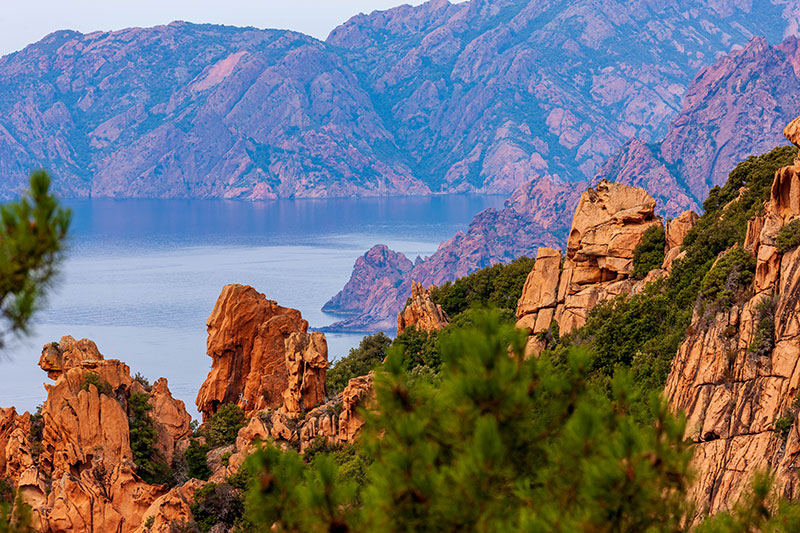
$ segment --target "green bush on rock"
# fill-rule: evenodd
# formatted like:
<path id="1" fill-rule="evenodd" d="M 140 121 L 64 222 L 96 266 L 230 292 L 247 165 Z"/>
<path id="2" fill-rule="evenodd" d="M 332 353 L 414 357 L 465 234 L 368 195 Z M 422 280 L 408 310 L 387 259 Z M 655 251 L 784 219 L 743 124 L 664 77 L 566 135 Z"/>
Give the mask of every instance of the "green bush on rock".
<path id="1" fill-rule="evenodd" d="M 653 269 L 661 268 L 665 258 L 666 236 L 663 226 L 657 224 L 647 229 L 643 235 L 641 241 L 634 250 L 633 264 L 634 268 L 634 276 L 638 279 L 642 279 Z"/>
<path id="2" fill-rule="evenodd" d="M 777 248 L 779 252 L 784 253 L 797 246 L 800 245 L 800 219 L 797 219 L 782 227 L 776 239 Z"/>
<path id="3" fill-rule="evenodd" d="M 239 430 L 246 425 L 246 418 L 243 410 L 237 404 L 223 404 L 207 423 L 203 433 L 206 438 L 208 445 L 212 448 L 216 448 L 232 444 L 235 442 Z"/>

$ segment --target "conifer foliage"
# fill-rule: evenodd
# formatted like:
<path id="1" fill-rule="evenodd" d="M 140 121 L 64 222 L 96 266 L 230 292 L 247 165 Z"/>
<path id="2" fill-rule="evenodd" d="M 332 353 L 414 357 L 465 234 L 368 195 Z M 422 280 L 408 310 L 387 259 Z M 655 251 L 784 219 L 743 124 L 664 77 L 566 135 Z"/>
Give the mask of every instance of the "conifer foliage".
<path id="1" fill-rule="evenodd" d="M 628 411 L 631 381 L 621 374 L 614 379 L 612 400 L 590 389 L 587 382 L 588 354 L 573 349 L 565 361 L 523 358 L 525 340 L 522 334 L 490 312 L 477 319 L 474 326 L 448 334 L 440 343 L 443 363 L 436 386 L 407 372 L 401 349 L 391 349 L 382 370 L 376 374 L 377 406 L 362 437 L 365 452 L 374 459 L 361 486 L 339 475 L 336 464 L 321 453 L 308 465 L 295 453 L 268 448 L 256 453 L 251 460 L 258 472 L 247 504 L 252 523 L 280 531 L 359 531 L 554 530 L 631 531 L 671 525 L 678 530 L 684 510 L 688 452 L 682 441 L 683 422 L 670 416 L 658 401 L 654 426 L 640 427 Z"/>
<path id="2" fill-rule="evenodd" d="M 29 191 L 19 200 L 5 204 L 0 209 L 0 314 L 4 323 L 0 335 L 0 347 L 9 333 L 26 333 L 29 320 L 41 302 L 42 298 L 57 272 L 71 218 L 70 210 L 62 208 L 50 191 L 50 178 L 45 171 L 38 171 L 31 174 Z"/>

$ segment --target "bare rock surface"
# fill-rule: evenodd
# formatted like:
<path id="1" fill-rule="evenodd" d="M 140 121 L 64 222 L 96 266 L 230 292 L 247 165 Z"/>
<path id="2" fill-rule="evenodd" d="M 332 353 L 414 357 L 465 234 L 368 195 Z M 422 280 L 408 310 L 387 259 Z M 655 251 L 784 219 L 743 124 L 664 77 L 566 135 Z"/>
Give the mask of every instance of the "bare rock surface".
<path id="1" fill-rule="evenodd" d="M 430 288 L 426 289 L 419 283 L 412 282 L 412 290 L 411 299 L 397 317 L 397 334 L 400 335 L 407 327 L 414 326 L 417 330 L 424 331 L 438 331 L 449 325 L 449 318 L 442 308 L 432 300 Z"/>

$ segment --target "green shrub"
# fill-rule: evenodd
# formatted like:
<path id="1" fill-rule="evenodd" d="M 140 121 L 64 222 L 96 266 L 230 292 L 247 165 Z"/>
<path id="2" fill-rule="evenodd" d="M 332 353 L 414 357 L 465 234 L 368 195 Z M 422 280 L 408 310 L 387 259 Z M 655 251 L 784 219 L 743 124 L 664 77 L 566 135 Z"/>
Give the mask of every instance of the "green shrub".
<path id="1" fill-rule="evenodd" d="M 44 421 L 42 413 L 43 404 L 38 405 L 35 413 L 31 417 L 31 422 L 28 442 L 29 441 L 31 453 L 34 463 L 38 463 L 38 459 L 44 449 L 42 443 L 43 437 Z"/>
<path id="2" fill-rule="evenodd" d="M 326 377 L 326 389 L 329 395 L 339 394 L 346 386 L 350 379 L 365 375 L 382 363 L 388 348 L 393 341 L 382 332 L 376 334 L 364 337 L 357 348 L 351 349 L 348 355 L 336 361 L 328 371 Z"/>
<path id="3" fill-rule="evenodd" d="M 194 502 L 190 507 L 195 523 L 201 532 L 206 533 L 218 524 L 226 525 L 225 532 L 242 520 L 244 512 L 244 502 L 238 491 L 228 483 L 209 483 L 195 493 Z"/>
<path id="4" fill-rule="evenodd" d="M 438 341 L 441 332 L 428 332 L 419 330 L 414 326 L 409 326 L 401 334 L 397 336 L 393 342 L 392 347 L 399 350 L 404 356 L 405 364 L 408 371 L 418 366 L 427 366 L 437 373 L 441 365 L 441 362 L 439 354 Z"/>
<path id="5" fill-rule="evenodd" d="M 665 258 L 665 252 L 666 242 L 665 231 L 661 224 L 657 224 L 647 229 L 643 235 L 641 241 L 634 251 L 633 263 L 634 269 L 634 277 L 641 279 L 645 277 L 651 270 L 661 268 Z"/>
<path id="6" fill-rule="evenodd" d="M 150 414 L 152 407 L 149 403 L 149 396 L 145 393 L 136 393 L 131 395 L 128 401 L 128 416 L 130 435 L 130 443 L 133 454 L 133 460 L 137 467 L 136 473 L 146 482 L 152 484 L 166 484 L 172 481 L 172 471 L 160 451 L 156 449 L 158 434 Z"/>
<path id="7" fill-rule="evenodd" d="M 137 372 L 134 377 L 134 381 L 138 382 L 147 392 L 151 392 L 152 388 L 150 381 L 142 374 Z"/>
<path id="8" fill-rule="evenodd" d="M 109 395 L 112 393 L 112 387 L 108 382 L 102 379 L 100 375 L 93 371 L 89 371 L 84 376 L 83 381 L 81 386 L 81 390 L 88 391 L 91 385 L 95 386 L 100 394 Z"/>
<path id="9" fill-rule="evenodd" d="M 777 248 L 779 252 L 784 253 L 800 244 L 800 219 L 797 219 L 782 227 L 777 237 L 776 242 Z"/>
<path id="10" fill-rule="evenodd" d="M 628 412 L 631 378 L 619 375 L 610 382 L 612 400 L 596 393 L 587 385 L 588 353 L 572 350 L 557 364 L 546 355 L 524 360 L 525 335 L 500 320 L 496 313 L 475 321 L 475 326 L 452 332 L 440 339 L 442 361 L 440 386 L 411 386 L 402 352 L 393 347 L 375 381 L 377 408 L 369 418 L 360 441 L 371 458 L 362 486 L 341 476 L 332 455 L 320 454 L 308 465 L 296 454 L 268 447 L 248 459 L 258 471 L 250 491 L 247 509 L 254 524 L 273 524 L 278 531 L 448 531 L 471 530 L 498 531 L 620 531 L 678 530 L 685 516 L 686 471 L 690 454 L 683 441 L 684 424 L 672 418 L 664 405 L 658 405 L 653 416 L 659 423 L 643 427 L 635 424 Z"/>
<path id="11" fill-rule="evenodd" d="M 432 298 L 434 302 L 442 306 L 443 310 L 452 318 L 471 307 L 479 307 L 515 310 L 526 279 L 533 267 L 534 259 L 523 256 L 507 264 L 500 264 L 484 268 L 466 276 L 432 289 Z"/>
<path id="12" fill-rule="evenodd" d="M 192 438 L 184 455 L 187 466 L 187 474 L 189 478 L 194 478 L 206 481 L 212 473 L 207 462 L 207 454 L 211 448 L 206 444 L 200 444 L 199 440 Z"/>
<path id="13" fill-rule="evenodd" d="M 229 445 L 234 443 L 236 439 L 238 431 L 246 425 L 246 418 L 242 409 L 237 404 L 223 404 L 215 414 L 211 417 L 203 431 L 209 446 L 212 448 L 216 448 Z"/>
<path id="14" fill-rule="evenodd" d="M 778 418 L 774 421 L 774 432 L 781 437 L 781 438 L 785 443 L 788 438 L 792 426 L 793 426 L 795 417 L 790 415 L 785 415 Z"/>
<path id="15" fill-rule="evenodd" d="M 777 298 L 773 296 L 769 296 L 764 298 L 756 305 L 754 318 L 756 323 L 753 339 L 748 349 L 751 354 L 760 357 L 767 356 L 772 353 L 775 345 L 775 312 L 777 304 Z"/>
<path id="16" fill-rule="evenodd" d="M 724 307 L 732 304 L 738 292 L 750 285 L 754 277 L 756 262 L 754 257 L 748 252 L 737 246 L 731 249 L 716 262 L 703 279 L 701 290 L 702 296 L 708 301 L 714 303 L 722 303 Z"/>

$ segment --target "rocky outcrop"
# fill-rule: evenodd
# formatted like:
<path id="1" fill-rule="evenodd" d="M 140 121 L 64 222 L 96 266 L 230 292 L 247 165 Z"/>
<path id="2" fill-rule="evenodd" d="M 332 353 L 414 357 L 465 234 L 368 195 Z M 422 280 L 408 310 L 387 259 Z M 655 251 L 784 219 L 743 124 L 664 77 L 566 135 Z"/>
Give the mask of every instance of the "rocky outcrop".
<path id="1" fill-rule="evenodd" d="M 293 448 L 302 453 L 319 439 L 323 439 L 329 445 L 352 443 L 357 439 L 365 422 L 364 416 L 361 410 L 371 406 L 374 396 L 374 388 L 373 373 L 363 376 L 351 379 L 341 394 L 329 401 L 305 413 L 291 413 L 284 409 L 259 411 L 250 418 L 247 425 L 239 431 L 235 445 L 232 449 L 227 468 L 216 469 L 210 481 L 221 480 L 235 473 L 239 467 L 259 442 L 272 442 L 283 448 Z"/>
<path id="2" fill-rule="evenodd" d="M 449 322 L 449 318 L 440 306 L 433 301 L 430 288 L 426 289 L 420 284 L 412 281 L 412 291 L 410 300 L 397 317 L 397 335 L 400 335 L 408 327 L 413 326 L 418 330 L 427 332 L 438 331 L 447 326 Z"/>
<path id="3" fill-rule="evenodd" d="M 312 333 L 292 333 L 285 341 L 286 364 L 288 372 L 288 381 L 286 389 L 283 394 L 283 410 L 288 413 L 296 413 L 323 403 L 325 399 L 325 377 L 328 366 L 328 353 L 326 340 L 324 334 L 317 332 Z"/>
<path id="4" fill-rule="evenodd" d="M 536 334 L 547 330 L 555 319 L 561 333 L 568 333 L 584 324 L 590 310 L 599 303 L 624 293 L 630 293 L 635 285 L 632 276 L 634 251 L 647 229 L 661 223 L 655 212 L 655 201 L 646 191 L 621 184 L 604 181 L 583 193 L 575 212 L 562 268 L 560 251 L 540 247 L 536 262 L 526 281 L 517 309 L 517 325 Z M 536 335 L 529 342 L 529 352 L 538 352 Z"/>
<path id="5" fill-rule="evenodd" d="M 131 378 L 129 368 L 121 361 L 104 358 L 92 341 L 64 336 L 59 342 L 45 345 L 39 364 L 56 383 L 46 386 L 47 398 L 38 415 L 17 415 L 13 408 L 0 410 L 0 476 L 8 479 L 17 486 L 26 502 L 32 506 L 37 529 L 49 532 L 87 531 L 92 532 L 116 531 L 122 533 L 132 531 L 140 525 L 149 506 L 168 491 L 166 486 L 147 484 L 136 473 L 129 426 L 128 402 L 132 394 L 145 394 L 152 408 L 150 412 L 156 434 L 155 447 L 168 462 L 190 435 L 190 418 L 182 402 L 171 397 L 166 379 L 159 379 L 148 392 L 140 382 Z"/>
<path id="6" fill-rule="evenodd" d="M 668 220 L 665 229 L 666 246 L 665 249 L 665 258 L 661 269 L 668 274 L 671 270 L 672 264 L 682 253 L 681 248 L 684 240 L 699 218 L 698 214 L 692 211 L 684 211 L 681 215 L 673 219 Z"/>
<path id="7" fill-rule="evenodd" d="M 693 467 L 697 475 L 689 494 L 701 512 L 714 512 L 730 507 L 748 486 L 752 475 L 759 470 L 774 473 L 779 494 L 791 498 L 800 496 L 796 470 L 800 454 L 800 436 L 797 419 L 799 410 L 796 398 L 800 389 L 800 350 L 797 344 L 800 327 L 800 252 L 796 246 L 780 251 L 776 241 L 782 228 L 800 217 L 800 164 L 796 161 L 795 166 L 782 169 L 776 173 L 764 215 L 750 220 L 744 248 L 756 258 L 755 278 L 751 287 L 739 292 L 737 301 L 729 308 L 709 303 L 696 307 L 689 332 L 673 362 L 664 394 L 674 409 L 685 411 L 687 418 L 687 435 L 695 444 Z M 786 137 L 797 143 L 793 130 L 788 128 Z"/>
<path id="8" fill-rule="evenodd" d="M 272 407 L 279 407 L 288 396 L 291 410 L 309 409 L 318 404 L 324 395 L 324 381 L 327 364 L 327 349 L 324 338 L 307 335 L 308 324 L 297 310 L 282 307 L 247 285 L 227 285 L 223 289 L 207 322 L 208 335 L 207 352 L 212 359 L 212 369 L 198 392 L 196 403 L 205 420 L 216 412 L 222 403 L 236 403 L 248 414 Z M 298 389 L 287 392 L 291 373 L 291 384 Z"/>
<path id="9" fill-rule="evenodd" d="M 171 525 L 178 523 L 189 523 L 194 519 L 190 508 L 194 500 L 195 493 L 207 483 L 196 479 L 191 479 L 185 483 L 156 498 L 143 514 L 143 519 L 141 525 L 135 529 L 134 533 L 166 532 L 171 531 Z M 149 526 L 145 525 L 152 516 L 152 522 Z"/>
<path id="10" fill-rule="evenodd" d="M 401 312 L 412 291 L 412 280 L 425 286 L 438 285 L 467 275 L 479 269 L 501 263 L 507 263 L 523 255 L 532 256 L 540 246 L 558 247 L 566 237 L 568 229 L 564 212 L 573 210 L 585 185 L 564 182 L 547 175 L 526 183 L 515 191 L 506 202 L 503 209 L 487 209 L 476 215 L 465 232 L 459 232 L 451 239 L 442 243 L 433 255 L 423 260 L 418 258 L 413 267 L 407 270 L 410 263 L 402 254 L 388 255 L 393 258 L 400 256 L 392 262 L 403 267 L 385 269 L 381 266 L 365 269 L 370 264 L 383 265 L 370 258 L 387 254 L 385 247 L 373 247 L 363 259 L 357 260 L 353 273 L 345 288 L 330 301 L 324 309 L 333 310 L 335 302 L 347 301 L 347 311 L 355 316 L 332 325 L 326 330 L 387 331 L 395 328 L 397 315 Z"/>

